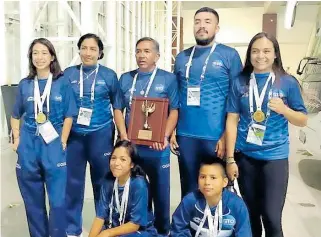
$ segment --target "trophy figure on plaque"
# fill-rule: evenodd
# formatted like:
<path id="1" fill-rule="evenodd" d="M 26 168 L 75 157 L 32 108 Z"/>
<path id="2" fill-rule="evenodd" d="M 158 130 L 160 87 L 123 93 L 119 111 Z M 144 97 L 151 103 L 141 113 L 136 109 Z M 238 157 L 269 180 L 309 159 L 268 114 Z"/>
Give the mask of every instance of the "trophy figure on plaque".
<path id="1" fill-rule="evenodd" d="M 146 100 L 142 102 L 141 109 L 145 116 L 145 121 L 143 125 L 143 129 L 138 131 L 138 137 L 139 139 L 148 140 L 152 140 L 152 131 L 150 126 L 148 123 L 148 119 L 149 115 L 153 113 L 155 111 L 156 107 L 155 103 L 150 103 L 149 105 L 147 100 Z"/>
<path id="2" fill-rule="evenodd" d="M 153 113 L 155 110 L 155 103 L 150 103 L 152 104 L 148 105 L 148 101 L 146 100 L 145 100 L 142 105 L 142 111 L 144 112 L 145 116 L 145 121 L 144 126 L 143 126 L 145 130 L 150 130 L 150 126 L 148 124 L 148 118 L 149 114 Z"/>

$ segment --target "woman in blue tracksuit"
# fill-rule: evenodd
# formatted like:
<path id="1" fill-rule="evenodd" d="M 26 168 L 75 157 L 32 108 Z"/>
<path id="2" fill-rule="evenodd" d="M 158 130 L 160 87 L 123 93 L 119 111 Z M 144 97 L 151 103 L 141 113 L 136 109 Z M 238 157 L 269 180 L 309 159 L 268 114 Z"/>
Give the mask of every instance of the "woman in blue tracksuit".
<path id="1" fill-rule="evenodd" d="M 149 199 L 148 183 L 145 172 L 137 165 L 138 157 L 136 147 L 130 142 L 126 140 L 117 142 L 110 159 L 110 171 L 103 180 L 97 214 L 92 226 L 89 237 L 119 236 L 134 237 L 144 236 L 147 237 L 157 236 L 157 232 L 153 226 L 153 216 L 151 206 Z"/>
<path id="2" fill-rule="evenodd" d="M 66 155 L 66 145 L 73 120 L 72 117 L 77 115 L 76 106 L 74 96 L 71 88 L 68 82 L 63 78 L 55 50 L 51 42 L 44 38 L 34 39 L 30 46 L 28 54 L 29 62 L 29 75 L 20 81 L 11 120 L 11 124 L 14 138 L 13 149 L 17 151 L 18 159 L 16 166 L 16 172 L 19 186 L 25 205 L 30 236 L 33 237 L 61 237 L 66 236 L 65 229 L 66 224 L 65 219 L 65 190 L 67 178 Z M 50 209 L 48 220 L 45 202 L 45 185 L 48 194 Z M 23 121 L 20 130 L 20 119 L 24 115 Z"/>
<path id="3" fill-rule="evenodd" d="M 99 198 L 101 181 L 105 175 L 109 170 L 109 165 L 108 161 L 113 147 L 114 135 L 114 118 L 122 140 L 127 138 L 126 131 L 122 112 L 123 106 L 121 93 L 116 73 L 112 70 L 99 64 L 98 60 L 103 58 L 103 44 L 100 38 L 94 34 L 86 34 L 80 38 L 77 45 L 82 63 L 79 65 L 70 67 L 65 70 L 64 75 L 68 78 L 75 95 L 78 111 L 78 115 L 75 119 L 68 143 L 67 165 L 68 169 L 67 190 L 66 194 L 67 210 L 67 234 L 71 236 L 80 236 L 82 232 L 82 210 L 84 198 L 85 180 L 85 174 L 87 162 L 90 164 L 90 170 L 96 209 Z M 113 108 L 113 115 L 111 110 Z"/>
<path id="4" fill-rule="evenodd" d="M 281 224 L 282 212 L 286 195 L 288 180 L 288 167 L 289 145 L 288 122 L 298 126 L 305 126 L 307 121 L 306 110 L 302 98 L 299 84 L 295 78 L 287 74 L 283 68 L 280 52 L 279 45 L 275 37 L 262 31 L 253 37 L 248 47 L 246 60 L 244 68 L 238 79 L 233 84 L 229 96 L 227 108 L 228 115 L 226 124 L 227 138 L 227 171 L 231 180 L 239 175 L 240 191 L 248 207 L 253 235 L 255 237 L 260 237 L 262 233 L 261 218 L 265 229 L 265 237 L 282 237 L 283 233 Z M 234 155 L 235 148 L 241 152 L 237 154 L 236 161 Z"/>

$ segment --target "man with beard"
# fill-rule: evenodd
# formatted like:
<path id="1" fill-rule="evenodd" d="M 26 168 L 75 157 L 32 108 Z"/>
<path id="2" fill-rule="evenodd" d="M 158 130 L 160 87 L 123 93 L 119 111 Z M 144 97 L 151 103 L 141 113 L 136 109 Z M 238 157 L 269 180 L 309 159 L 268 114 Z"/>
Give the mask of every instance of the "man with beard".
<path id="1" fill-rule="evenodd" d="M 223 159 L 225 152 L 225 140 L 224 136 L 226 113 L 226 102 L 230 84 L 238 75 L 242 68 L 242 64 L 238 52 L 234 49 L 225 45 L 215 42 L 215 36 L 219 30 L 219 14 L 213 9 L 205 7 L 200 9 L 195 13 L 194 20 L 194 34 L 196 41 L 196 45 L 178 54 L 176 58 L 174 72 L 177 77 L 181 104 L 176 132 L 171 138 L 171 150 L 178 155 L 181 183 L 182 198 L 188 193 L 197 189 L 198 171 L 200 167 L 200 162 L 199 157 L 206 155 L 214 155 Z"/>

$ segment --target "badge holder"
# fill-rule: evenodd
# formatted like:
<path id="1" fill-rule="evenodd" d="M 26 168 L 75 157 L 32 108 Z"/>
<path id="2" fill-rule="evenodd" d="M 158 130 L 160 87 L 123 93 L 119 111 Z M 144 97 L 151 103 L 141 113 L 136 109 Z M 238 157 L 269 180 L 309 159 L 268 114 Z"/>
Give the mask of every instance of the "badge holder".
<path id="1" fill-rule="evenodd" d="M 85 126 L 89 126 L 91 121 L 91 118 L 93 113 L 93 109 L 91 108 L 92 109 L 82 107 L 82 98 L 81 100 L 81 104 L 79 110 L 78 116 L 77 119 L 77 124 L 83 125 Z"/>
<path id="2" fill-rule="evenodd" d="M 42 123 L 39 123 L 37 124 L 39 133 L 41 135 L 45 142 L 47 144 L 51 143 L 54 140 L 59 137 L 59 135 L 55 129 L 52 124 L 49 120 L 49 114 L 48 116 L 48 120 Z"/>
<path id="3" fill-rule="evenodd" d="M 187 89 L 187 106 L 200 106 L 200 96 L 201 92 L 200 90 L 200 86 L 188 86 Z"/>
<path id="4" fill-rule="evenodd" d="M 77 120 L 77 124 L 88 126 L 90 125 L 92 115 L 93 111 L 92 109 L 91 109 L 80 107 L 78 116 Z"/>
<path id="5" fill-rule="evenodd" d="M 249 129 L 246 142 L 251 143 L 257 145 L 262 146 L 266 129 L 266 126 L 253 123 L 252 123 L 249 128 Z"/>

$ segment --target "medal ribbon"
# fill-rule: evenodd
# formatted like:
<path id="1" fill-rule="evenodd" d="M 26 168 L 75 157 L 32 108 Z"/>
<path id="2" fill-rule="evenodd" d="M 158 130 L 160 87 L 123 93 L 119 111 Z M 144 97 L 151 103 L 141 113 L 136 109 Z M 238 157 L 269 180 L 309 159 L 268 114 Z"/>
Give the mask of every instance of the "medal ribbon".
<path id="1" fill-rule="evenodd" d="M 253 120 L 254 107 L 253 102 L 253 92 L 254 94 L 255 101 L 257 108 L 258 111 L 262 111 L 261 107 L 266 93 L 267 87 L 271 79 L 272 81 L 272 86 L 275 80 L 275 75 L 272 71 L 266 81 L 264 86 L 260 95 L 259 96 L 258 88 L 256 80 L 254 73 L 251 74 L 251 76 L 249 88 L 249 98 L 250 112 Z M 272 87 L 269 92 L 269 100 L 272 96 Z M 268 108 L 267 115 L 270 115 L 270 112 Z"/>
<path id="2" fill-rule="evenodd" d="M 43 93 L 40 97 L 40 92 L 38 80 L 37 76 L 35 76 L 34 81 L 34 106 L 35 120 L 37 120 L 37 116 L 38 114 L 37 110 L 39 109 L 39 113 L 43 113 L 43 105 L 45 100 L 47 99 L 47 114 L 49 114 L 50 109 L 49 105 L 51 88 L 52 82 L 52 77 L 53 77 L 52 73 L 49 73 L 48 80 L 47 80 L 45 88 Z"/>
<path id="3" fill-rule="evenodd" d="M 130 177 L 129 177 L 125 184 L 124 190 L 122 196 L 121 204 L 120 205 L 118 190 L 118 178 L 116 178 L 114 182 L 114 186 L 111 201 L 109 207 L 110 211 L 109 212 L 109 228 L 113 227 L 112 226 L 112 222 L 113 202 L 113 198 L 115 194 L 115 197 L 116 207 L 120 215 L 119 218 L 119 223 L 120 225 L 124 224 L 126 212 L 127 211 L 128 199 L 129 195 Z"/>
<path id="4" fill-rule="evenodd" d="M 99 68 L 99 64 L 97 64 L 97 66 L 95 70 L 95 75 L 91 88 L 91 102 L 95 101 L 94 100 L 95 87 L 95 83 Z M 80 87 L 80 99 L 84 98 L 83 97 L 83 66 L 81 63 L 80 70 L 80 77 L 79 81 Z"/>
<path id="5" fill-rule="evenodd" d="M 210 52 L 206 59 L 202 69 L 202 73 L 200 77 L 200 78 L 201 83 L 205 76 L 205 72 L 208 64 L 209 59 L 211 55 L 214 51 L 217 45 L 217 44 L 215 41 L 211 48 Z M 187 66 L 185 75 L 187 82 L 189 81 L 189 77 L 190 67 L 192 66 L 192 62 L 193 56 L 194 55 L 196 46 L 194 46 L 191 53 L 187 64 L 185 65 Z"/>
<path id="6" fill-rule="evenodd" d="M 217 237 L 222 228 L 222 200 L 220 200 L 218 205 L 217 206 L 215 211 L 214 220 L 209 207 L 208 203 L 206 203 L 206 206 L 204 211 L 204 215 L 197 229 L 197 231 L 195 235 L 195 237 L 198 237 L 207 218 L 208 220 L 209 232 L 209 236 L 213 237 Z"/>
<path id="7" fill-rule="evenodd" d="M 144 97 L 147 97 L 150 90 L 152 84 L 156 75 L 157 69 L 157 67 L 155 67 L 151 76 L 149 79 L 149 82 L 147 88 L 145 92 Z M 134 77 L 132 86 L 130 92 L 129 105 L 133 104 L 132 103 L 133 96 L 135 87 L 136 85 L 138 73 L 136 73 Z"/>

